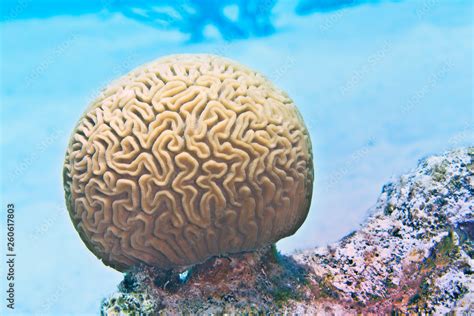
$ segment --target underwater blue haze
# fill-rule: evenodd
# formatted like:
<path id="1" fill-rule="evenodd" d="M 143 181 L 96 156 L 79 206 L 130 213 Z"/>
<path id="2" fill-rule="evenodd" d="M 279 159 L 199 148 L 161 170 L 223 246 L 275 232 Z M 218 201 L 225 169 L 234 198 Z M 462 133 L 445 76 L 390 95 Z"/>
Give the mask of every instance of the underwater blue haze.
<path id="1" fill-rule="evenodd" d="M 300 230 L 294 235 L 279 242 L 278 247 L 284 252 L 330 243 L 349 233 L 361 223 L 380 192 L 382 185 L 392 177 L 414 168 L 419 158 L 453 148 L 473 144 L 473 2 L 469 0 L 369 1 L 353 0 L 247 1 L 189 0 L 185 1 L 105 0 L 100 1 L 18 0 L 1 0 L 1 82 L 0 91 L 1 113 L 1 206 L 13 202 L 16 206 L 16 312 L 20 314 L 77 315 L 97 315 L 101 299 L 113 291 L 122 278 L 120 273 L 103 265 L 84 245 L 73 227 L 65 208 L 62 183 L 63 159 L 70 132 L 86 106 L 108 82 L 141 64 L 164 55 L 178 53 L 211 53 L 226 56 L 260 71 L 289 93 L 299 108 L 311 133 L 316 171 L 313 199 L 309 216 Z M 1 314 L 5 316 L 5 264 L 1 264 Z M 4 235 L 6 223 L 2 217 L 0 230 Z M 5 254 L 5 245 L 2 241 L 0 253 Z"/>

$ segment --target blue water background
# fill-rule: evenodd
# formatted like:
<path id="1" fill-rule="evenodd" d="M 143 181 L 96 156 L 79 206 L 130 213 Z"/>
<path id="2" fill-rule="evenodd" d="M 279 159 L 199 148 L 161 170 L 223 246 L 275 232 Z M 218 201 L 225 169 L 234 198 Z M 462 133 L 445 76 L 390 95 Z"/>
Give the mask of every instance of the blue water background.
<path id="1" fill-rule="evenodd" d="M 289 93 L 299 108 L 311 133 L 316 171 L 315 186 L 310 214 L 301 229 L 294 235 L 279 242 L 278 247 L 284 252 L 330 243 L 352 231 L 362 222 L 367 211 L 375 202 L 383 184 L 389 179 L 413 168 L 420 158 L 449 149 L 473 144 L 473 1 L 402 1 L 243 1 L 165 1 L 157 9 L 145 1 L 137 1 L 132 8 L 130 1 L 109 1 L 6 0 L 1 3 L 1 79 L 0 91 L 1 113 L 1 214 L 5 212 L 6 203 L 14 202 L 16 207 L 16 314 L 87 315 L 97 314 L 101 298 L 114 291 L 123 275 L 101 264 L 84 246 L 70 221 L 64 206 L 61 174 L 64 154 L 70 132 L 86 106 L 109 81 L 141 64 L 167 54 L 182 53 L 211 53 L 227 56 L 260 71 Z M 5 264 L 1 263 L 0 314 L 5 314 Z M 3 263 L 5 220 L 1 215 L 1 253 Z"/>

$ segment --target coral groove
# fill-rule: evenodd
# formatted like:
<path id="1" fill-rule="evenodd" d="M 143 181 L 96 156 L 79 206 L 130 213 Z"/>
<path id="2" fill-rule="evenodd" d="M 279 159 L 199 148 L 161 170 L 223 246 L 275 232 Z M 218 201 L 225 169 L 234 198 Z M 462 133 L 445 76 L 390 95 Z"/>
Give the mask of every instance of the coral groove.
<path id="1" fill-rule="evenodd" d="M 312 190 L 313 172 L 310 139 L 302 119 L 290 98 L 257 73 L 226 59 L 207 55 L 175 55 L 155 61 L 137 69 L 110 85 L 86 111 L 73 132 L 66 156 L 64 170 L 64 182 L 67 204 L 73 222 L 84 242 L 106 264 L 120 270 L 142 263 L 163 268 L 181 267 L 201 262 L 212 256 L 251 250 L 270 244 L 295 232 L 305 219 L 309 208 Z"/>

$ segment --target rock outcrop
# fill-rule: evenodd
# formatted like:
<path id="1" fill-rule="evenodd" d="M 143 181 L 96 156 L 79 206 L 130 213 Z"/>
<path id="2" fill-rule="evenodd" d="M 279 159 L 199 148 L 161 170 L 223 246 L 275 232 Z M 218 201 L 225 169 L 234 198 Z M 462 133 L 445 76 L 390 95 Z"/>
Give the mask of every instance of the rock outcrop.
<path id="1" fill-rule="evenodd" d="M 273 246 L 257 252 L 214 258 L 187 271 L 165 272 L 148 267 L 139 267 L 125 275 L 118 292 L 103 301 L 100 312 L 107 315 L 117 315 L 138 312 L 146 315 L 161 311 L 167 313 L 210 313 L 273 312 L 307 314 L 339 314 L 407 312 L 412 313 L 474 313 L 473 241 L 474 237 L 474 148 L 466 148 L 422 160 L 415 170 L 384 186 L 376 205 L 370 210 L 368 219 L 359 229 L 332 245 L 308 250 L 289 256 L 280 255 Z"/>

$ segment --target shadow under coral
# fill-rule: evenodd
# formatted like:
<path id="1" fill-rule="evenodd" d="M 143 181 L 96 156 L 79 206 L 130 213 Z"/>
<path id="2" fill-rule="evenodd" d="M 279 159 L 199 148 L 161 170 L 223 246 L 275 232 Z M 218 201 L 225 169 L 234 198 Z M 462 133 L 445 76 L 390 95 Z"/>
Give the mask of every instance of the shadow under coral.
<path id="1" fill-rule="evenodd" d="M 299 300 L 311 299 L 308 275 L 310 271 L 303 265 L 298 263 L 290 257 L 281 254 L 277 251 L 275 246 L 269 246 L 257 251 L 213 258 L 188 270 L 184 278 L 177 272 L 161 270 L 146 266 L 137 267 L 127 273 L 119 288 L 120 292 L 129 294 L 138 293 L 147 293 L 142 300 L 142 304 L 148 295 L 155 305 L 149 307 L 155 310 L 161 310 L 165 307 L 169 310 L 193 313 L 203 309 L 207 303 L 211 306 L 218 306 L 223 309 L 228 303 L 240 309 L 252 311 L 252 305 L 257 310 L 275 311 L 288 300 Z"/>

